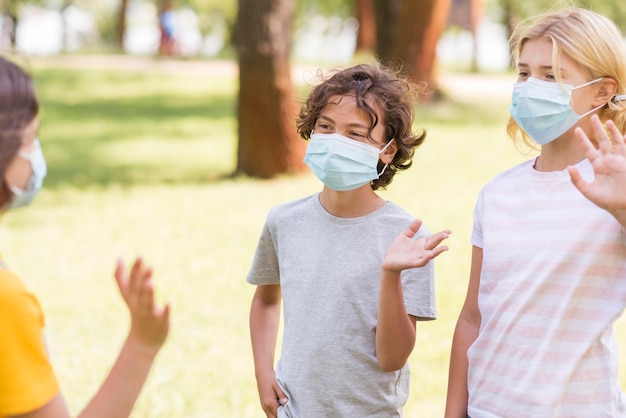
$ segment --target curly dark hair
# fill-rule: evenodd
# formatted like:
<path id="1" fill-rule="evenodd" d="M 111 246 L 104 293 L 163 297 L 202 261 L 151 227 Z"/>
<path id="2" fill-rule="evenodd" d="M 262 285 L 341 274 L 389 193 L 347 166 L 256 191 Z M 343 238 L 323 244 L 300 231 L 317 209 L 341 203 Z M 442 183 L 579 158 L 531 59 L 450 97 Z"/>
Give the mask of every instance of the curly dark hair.
<path id="1" fill-rule="evenodd" d="M 22 144 L 22 138 L 25 128 L 35 119 L 39 110 L 39 104 L 35 94 L 31 77 L 19 66 L 4 57 L 0 57 L 0 208 L 4 208 L 11 199 L 13 195 L 5 181 L 5 172 L 17 154 Z"/>
<path id="2" fill-rule="evenodd" d="M 395 71 L 378 64 L 360 64 L 341 70 L 336 70 L 327 75 L 319 70 L 317 75 L 320 83 L 314 87 L 306 101 L 302 106 L 296 122 L 298 132 L 305 140 L 309 139 L 319 116 L 331 97 L 348 95 L 354 96 L 358 107 L 370 115 L 371 123 L 368 133 L 370 140 L 372 131 L 378 123 L 382 123 L 385 129 L 385 144 L 395 139 L 398 149 L 394 158 L 380 178 L 373 180 L 371 186 L 373 190 L 384 189 L 390 184 L 396 172 L 408 169 L 412 164 L 412 158 L 417 147 L 423 143 L 427 131 L 413 132 L 413 112 L 419 90 L 416 85 L 412 83 Z M 381 115 L 377 114 L 376 109 L 369 104 L 368 99 L 381 111 Z M 385 165 L 379 161 L 378 171 Z"/>

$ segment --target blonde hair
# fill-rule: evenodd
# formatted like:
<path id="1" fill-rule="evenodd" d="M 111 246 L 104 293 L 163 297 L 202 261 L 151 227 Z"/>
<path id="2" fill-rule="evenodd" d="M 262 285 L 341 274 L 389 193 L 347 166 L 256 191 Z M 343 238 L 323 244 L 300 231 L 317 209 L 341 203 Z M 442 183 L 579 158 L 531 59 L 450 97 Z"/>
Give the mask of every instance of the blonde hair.
<path id="1" fill-rule="evenodd" d="M 616 95 L 626 94 L 626 49 L 620 31 L 611 20 L 593 11 L 572 7 L 561 10 L 547 13 L 522 21 L 515 29 L 510 41 L 514 64 L 517 66 L 523 48 L 528 40 L 541 39 L 550 39 L 553 45 L 552 60 L 556 81 L 561 82 L 559 57 L 564 54 L 577 63 L 590 81 L 603 77 L 615 79 L 617 86 Z M 602 121 L 612 120 L 623 133 L 626 129 L 626 101 L 611 100 L 607 105 L 600 109 L 599 116 Z M 520 139 L 528 146 L 536 148 L 532 140 L 511 117 L 507 126 L 507 133 L 516 143 Z"/>

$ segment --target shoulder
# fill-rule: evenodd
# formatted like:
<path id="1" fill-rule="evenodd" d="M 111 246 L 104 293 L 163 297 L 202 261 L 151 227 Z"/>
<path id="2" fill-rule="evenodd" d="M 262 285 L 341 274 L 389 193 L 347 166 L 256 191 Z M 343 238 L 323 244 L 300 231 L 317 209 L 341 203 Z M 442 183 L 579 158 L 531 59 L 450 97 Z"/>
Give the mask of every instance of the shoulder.
<path id="1" fill-rule="evenodd" d="M 271 208 L 267 216 L 268 222 L 286 218 L 299 217 L 314 209 L 316 199 L 318 198 L 318 194 L 314 194 L 309 196 L 275 206 Z"/>
<path id="2" fill-rule="evenodd" d="M 0 303 L 9 299 L 16 295 L 27 291 L 24 284 L 15 274 L 10 271 L 0 267 Z"/>
<path id="3" fill-rule="evenodd" d="M 385 229 L 392 229 L 394 234 L 398 234 L 408 228 L 409 224 L 417 218 L 422 219 L 422 225 L 416 235 L 416 238 L 430 234 L 428 227 L 426 226 L 427 220 L 423 219 L 417 214 L 414 215 L 410 213 L 405 209 L 393 202 L 389 201 L 375 214 L 380 217 L 374 224 L 379 225 Z"/>
<path id="4" fill-rule="evenodd" d="M 24 318 L 26 313 L 38 316 L 42 313 L 38 300 L 34 295 L 14 273 L 4 269 L 0 269 L 0 312 L 5 312 L 0 316 L 11 317 L 18 319 Z"/>
<path id="5" fill-rule="evenodd" d="M 514 183 L 525 180 L 530 174 L 535 161 L 535 159 L 531 159 L 523 162 L 497 174 L 483 187 L 482 192 L 483 194 L 487 190 L 503 187 L 506 187 Z"/>
<path id="6" fill-rule="evenodd" d="M 497 174 L 491 181 L 492 182 L 506 181 L 511 179 L 515 179 L 526 174 L 530 173 L 535 162 L 535 158 L 525 161 L 514 166 Z"/>

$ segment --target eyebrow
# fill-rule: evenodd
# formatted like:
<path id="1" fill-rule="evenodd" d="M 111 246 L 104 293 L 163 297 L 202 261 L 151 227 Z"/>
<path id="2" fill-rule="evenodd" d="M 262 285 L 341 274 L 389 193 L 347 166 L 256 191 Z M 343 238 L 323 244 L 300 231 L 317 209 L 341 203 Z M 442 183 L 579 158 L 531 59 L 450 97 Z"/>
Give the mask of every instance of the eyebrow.
<path id="1" fill-rule="evenodd" d="M 553 66 L 551 65 L 543 65 L 539 67 L 544 70 L 549 70 L 553 69 Z M 525 63 L 520 62 L 519 64 L 518 62 L 518 67 L 529 67 L 529 65 Z"/>
<path id="2" fill-rule="evenodd" d="M 348 127 L 357 128 L 369 129 L 371 127 L 370 126 L 356 122 L 352 122 L 354 123 L 350 123 L 347 125 Z M 335 122 L 331 117 L 323 115 L 318 116 L 318 121 L 321 120 L 325 120 L 334 124 Z"/>

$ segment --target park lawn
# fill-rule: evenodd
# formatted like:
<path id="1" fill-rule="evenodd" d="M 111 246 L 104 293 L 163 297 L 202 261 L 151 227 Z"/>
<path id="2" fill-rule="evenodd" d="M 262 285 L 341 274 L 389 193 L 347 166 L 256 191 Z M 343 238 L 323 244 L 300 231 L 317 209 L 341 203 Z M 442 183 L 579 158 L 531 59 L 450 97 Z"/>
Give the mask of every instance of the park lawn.
<path id="1" fill-rule="evenodd" d="M 248 331 L 248 308 L 254 288 L 244 281 L 266 213 L 273 206 L 320 190 L 320 184 L 311 174 L 263 181 L 227 176 L 234 170 L 236 153 L 235 76 L 107 71 L 49 68 L 41 59 L 32 65 L 42 106 L 40 138 L 49 163 L 49 178 L 33 206 L 10 213 L 0 225 L 1 249 L 10 267 L 18 272 L 39 297 L 46 313 L 48 346 L 71 411 L 76 412 L 88 401 L 109 369 L 127 331 L 128 318 L 112 278 L 115 259 L 142 256 L 154 267 L 159 300 L 173 304 L 172 331 L 138 402 L 133 417 L 263 417 L 257 397 Z M 427 142 L 417 151 L 412 169 L 398 175 L 384 195 L 425 221 L 430 230 L 453 229 L 449 250 L 436 261 L 439 319 L 418 325 L 417 343 L 411 358 L 411 395 L 404 412 L 407 417 L 439 417 L 443 415 L 449 351 L 454 325 L 464 297 L 469 269 L 472 210 L 478 191 L 494 174 L 526 158 L 504 136 L 509 93 L 481 96 L 454 89 L 454 98 L 430 108 L 418 108 L 416 126 L 428 128 Z M 626 346 L 626 325 L 617 322 L 621 350 Z M 622 361 L 621 381 L 626 388 L 626 363 Z M 488 75 L 496 79 L 514 76 Z"/>

